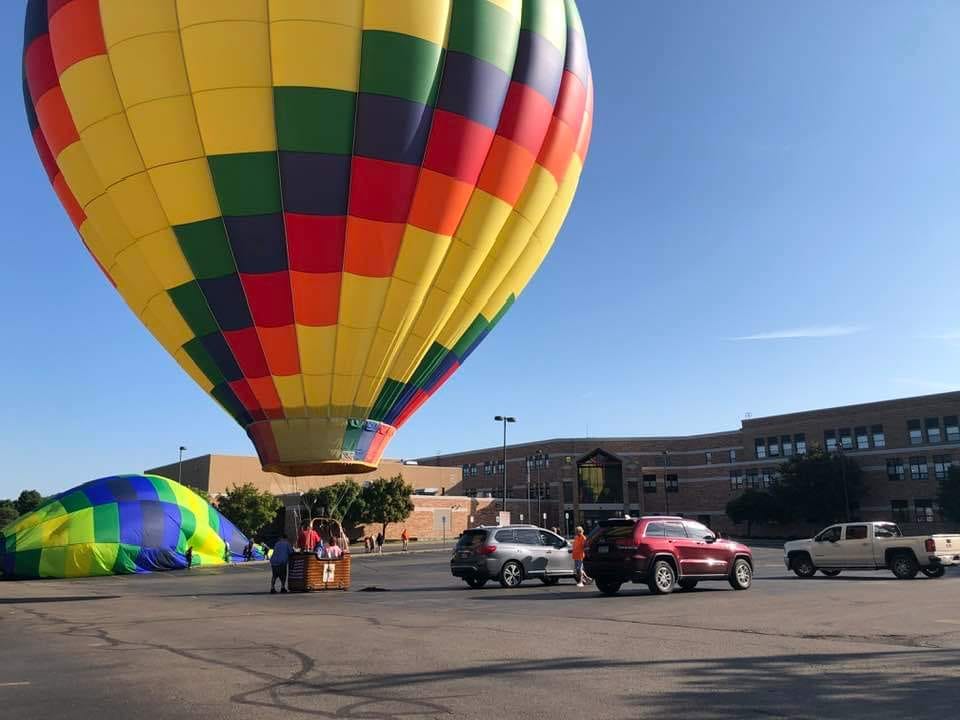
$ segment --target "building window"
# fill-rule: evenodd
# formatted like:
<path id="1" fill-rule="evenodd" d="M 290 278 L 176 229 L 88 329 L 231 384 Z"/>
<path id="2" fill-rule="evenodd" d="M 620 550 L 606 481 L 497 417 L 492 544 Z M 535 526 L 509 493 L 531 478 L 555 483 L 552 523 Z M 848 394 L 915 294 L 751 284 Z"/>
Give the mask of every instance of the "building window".
<path id="1" fill-rule="evenodd" d="M 635 480 L 628 480 L 627 488 L 628 490 L 628 502 L 631 504 L 639 504 L 640 500 L 639 482 Z"/>
<path id="2" fill-rule="evenodd" d="M 935 474 L 936 479 L 940 481 L 945 480 L 948 476 L 952 460 L 951 456 L 947 455 L 938 455 L 933 458 L 934 462 Z"/>
<path id="3" fill-rule="evenodd" d="M 902 523 L 909 522 L 909 505 L 907 500 L 891 500 L 891 514 L 894 522 Z"/>
<path id="4" fill-rule="evenodd" d="M 759 472 L 757 469 L 751 469 L 746 471 L 746 488 L 757 489 L 760 487 Z"/>
<path id="5" fill-rule="evenodd" d="M 761 470 L 761 481 L 763 489 L 768 489 L 776 484 L 777 472 L 775 468 L 766 467 Z"/>
<path id="6" fill-rule="evenodd" d="M 869 438 L 866 426 L 856 427 L 854 431 L 856 444 L 856 448 L 859 450 L 864 450 L 869 448 Z"/>
<path id="7" fill-rule="evenodd" d="M 925 418 L 925 426 L 927 437 L 927 443 L 940 443 L 942 440 L 942 436 L 938 418 Z"/>
<path id="8" fill-rule="evenodd" d="M 933 499 L 914 499 L 915 515 L 915 522 L 920 523 L 930 523 L 934 521 L 935 517 Z"/>
<path id="9" fill-rule="evenodd" d="M 643 491 L 646 494 L 655 494 L 657 491 L 657 479 L 656 475 L 643 475 L 642 479 Z"/>
<path id="10" fill-rule="evenodd" d="M 928 480 L 928 473 L 927 458 L 924 456 L 912 456 L 910 459 L 910 466 L 911 478 L 914 480 Z"/>
<path id="11" fill-rule="evenodd" d="M 564 503 L 568 504 L 573 502 L 573 483 L 570 481 L 564 481 L 562 489 L 563 499 Z"/>
<path id="12" fill-rule="evenodd" d="M 732 470 L 730 473 L 730 490 L 740 490 L 744 488 L 745 477 L 743 471 Z"/>
<path id="13" fill-rule="evenodd" d="M 901 458 L 889 458 L 887 461 L 887 470 L 888 480 L 895 481 L 901 481 L 905 479 L 905 471 Z"/>
<path id="14" fill-rule="evenodd" d="M 885 447 L 885 435 L 882 425 L 874 425 L 871 427 L 871 431 L 873 442 L 873 446 L 876 448 L 881 448 Z"/>
<path id="15" fill-rule="evenodd" d="M 798 433 L 794 435 L 795 450 L 797 455 L 806 455 L 806 448 L 805 433 Z"/>
<path id="16" fill-rule="evenodd" d="M 853 450 L 853 443 L 850 428 L 843 428 L 838 431 L 840 445 L 843 450 Z"/>
<path id="17" fill-rule="evenodd" d="M 730 449 L 728 452 L 728 459 L 730 463 L 732 463 L 736 462 L 737 458 L 736 451 L 735 449 Z"/>
<path id="18" fill-rule="evenodd" d="M 709 465 L 712 464 L 712 452 L 707 450 L 704 454 L 704 456 L 705 464 Z"/>
<path id="19" fill-rule="evenodd" d="M 948 416 L 944 418 L 944 428 L 947 442 L 956 442 L 960 441 L 960 425 L 957 416 Z"/>
<path id="20" fill-rule="evenodd" d="M 831 453 L 836 451 L 837 447 L 836 433 L 832 430 L 828 430 L 824 432 L 824 446 L 826 451 Z"/>
<path id="21" fill-rule="evenodd" d="M 623 504 L 623 485 L 622 462 L 608 453 L 601 450 L 596 450 L 588 457 L 577 463 L 578 473 L 579 502 L 585 504 L 600 503 Z"/>
<path id="22" fill-rule="evenodd" d="M 790 435 L 783 435 L 781 438 L 781 444 L 782 452 L 783 456 L 788 457 L 793 456 L 793 444 L 792 439 Z"/>
<path id="23" fill-rule="evenodd" d="M 771 437 L 767 439 L 768 445 L 768 452 L 771 457 L 780 456 L 780 450 L 779 441 L 777 437 Z"/>
<path id="24" fill-rule="evenodd" d="M 764 438 L 757 438 L 755 441 L 755 458 L 765 458 L 767 454 L 766 442 Z"/>
<path id="25" fill-rule="evenodd" d="M 674 474 L 667 474 L 665 480 L 666 492 L 671 493 L 679 493 L 679 485 L 678 476 Z"/>
<path id="26" fill-rule="evenodd" d="M 917 419 L 915 420 L 909 420 L 908 425 L 909 443 L 912 445 L 922 444 L 923 440 L 921 425 L 921 421 Z"/>

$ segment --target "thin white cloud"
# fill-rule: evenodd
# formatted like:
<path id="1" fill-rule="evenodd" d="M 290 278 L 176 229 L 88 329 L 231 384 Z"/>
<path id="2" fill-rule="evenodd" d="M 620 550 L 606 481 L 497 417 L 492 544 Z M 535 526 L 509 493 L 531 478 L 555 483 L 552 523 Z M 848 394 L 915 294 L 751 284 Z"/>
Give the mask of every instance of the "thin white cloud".
<path id="1" fill-rule="evenodd" d="M 946 392 L 955 391 L 959 388 L 957 383 L 950 383 L 920 378 L 906 377 L 896 377 L 892 380 L 897 383 L 919 388 L 932 392 Z"/>
<path id="2" fill-rule="evenodd" d="M 832 326 L 814 326 L 780 330 L 760 333 L 730 338 L 731 340 L 740 341 L 776 340 L 787 339 L 826 338 L 848 336 L 862 332 L 865 328 L 857 326 L 830 325 Z"/>
<path id="3" fill-rule="evenodd" d="M 919 339 L 931 340 L 948 341 L 946 342 L 960 341 L 960 331 L 950 331 L 942 333 L 922 336 Z"/>

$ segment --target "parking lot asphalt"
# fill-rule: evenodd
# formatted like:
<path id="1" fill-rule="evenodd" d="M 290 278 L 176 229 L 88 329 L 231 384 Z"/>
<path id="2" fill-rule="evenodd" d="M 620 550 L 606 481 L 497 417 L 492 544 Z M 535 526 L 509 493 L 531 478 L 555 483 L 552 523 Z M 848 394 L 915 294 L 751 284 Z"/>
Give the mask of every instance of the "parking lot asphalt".
<path id="1" fill-rule="evenodd" d="M 617 718 L 678 717 L 702 720 L 721 718 L 955 718 L 960 701 L 960 571 L 950 570 L 944 578 L 898 581 L 888 572 L 842 574 L 836 578 L 796 579 L 784 569 L 778 549 L 755 549 L 756 576 L 751 590 L 736 593 L 725 583 L 702 584 L 694 592 L 657 597 L 635 584 L 611 599 L 566 581 L 551 588 L 532 580 L 512 591 L 493 584 L 475 591 L 449 575 L 447 551 L 354 557 L 353 586 L 349 592 L 268 595 L 269 570 L 264 564 L 73 581 L 0 582 L 0 716 L 28 718 L 368 718 Z"/>

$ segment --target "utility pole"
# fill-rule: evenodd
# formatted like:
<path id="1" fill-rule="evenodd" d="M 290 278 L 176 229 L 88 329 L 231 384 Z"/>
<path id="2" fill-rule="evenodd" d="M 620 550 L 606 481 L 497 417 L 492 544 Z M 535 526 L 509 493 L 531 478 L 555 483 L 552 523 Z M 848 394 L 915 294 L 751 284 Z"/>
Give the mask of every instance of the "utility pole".
<path id="1" fill-rule="evenodd" d="M 664 480 L 665 502 L 666 515 L 670 515 L 669 502 L 669 493 L 667 477 L 667 471 L 669 464 L 669 450 L 663 450 L 664 466 Z"/>
<path id="2" fill-rule="evenodd" d="M 187 448 L 184 446 L 179 446 L 178 472 L 178 484 L 182 484 L 182 465 L 183 453 Z"/>
<path id="3" fill-rule="evenodd" d="M 516 422 L 516 417 L 496 415 L 494 420 L 503 424 L 502 482 L 503 484 L 503 511 L 506 512 L 507 508 L 507 460 L 506 456 L 507 440 L 507 424 Z"/>

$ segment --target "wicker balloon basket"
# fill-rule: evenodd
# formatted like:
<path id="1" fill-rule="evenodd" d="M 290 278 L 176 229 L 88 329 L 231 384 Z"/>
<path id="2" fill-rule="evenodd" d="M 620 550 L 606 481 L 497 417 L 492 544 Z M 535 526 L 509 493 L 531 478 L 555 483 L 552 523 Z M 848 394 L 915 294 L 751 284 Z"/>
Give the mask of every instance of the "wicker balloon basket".
<path id="1" fill-rule="evenodd" d="M 349 552 L 343 552 L 342 557 L 336 559 L 328 558 L 318 558 L 315 552 L 296 552 L 291 555 L 288 568 L 288 588 L 294 592 L 307 592 L 327 590 L 349 590 L 351 577 L 351 558 Z M 319 534 L 321 538 L 327 545 L 335 544 L 345 551 L 349 548 L 347 536 L 340 522 L 336 519 L 320 517 L 312 520 L 311 525 Z"/>
<path id="2" fill-rule="evenodd" d="M 351 558 L 349 554 L 335 560 L 331 559 L 318 558 L 315 553 L 294 553 L 289 561 L 288 578 L 288 587 L 291 592 L 308 592 L 328 590 L 349 590 L 351 577 Z"/>

